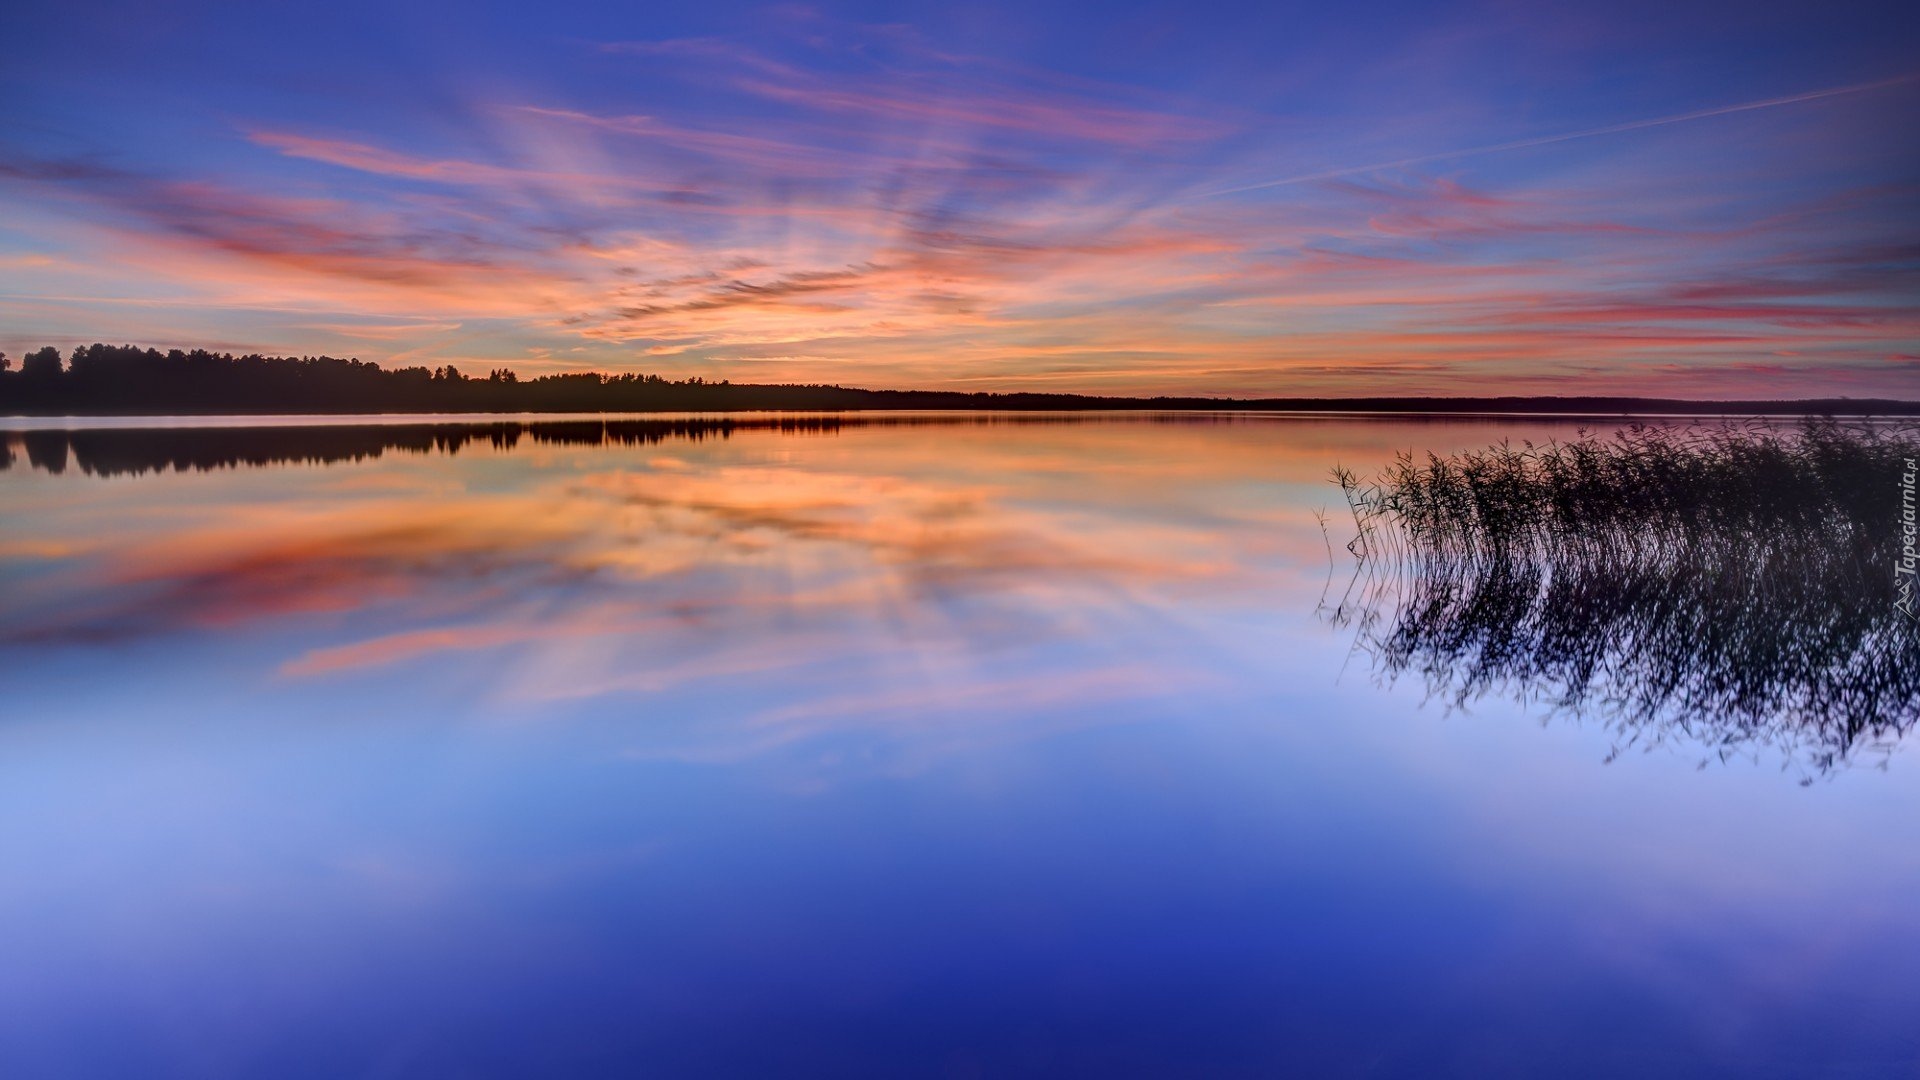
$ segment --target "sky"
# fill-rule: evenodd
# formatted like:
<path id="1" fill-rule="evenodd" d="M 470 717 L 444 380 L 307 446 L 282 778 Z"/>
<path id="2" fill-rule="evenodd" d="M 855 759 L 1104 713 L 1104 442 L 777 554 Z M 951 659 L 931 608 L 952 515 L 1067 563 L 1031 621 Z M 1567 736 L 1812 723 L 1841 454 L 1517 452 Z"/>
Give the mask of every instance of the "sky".
<path id="1" fill-rule="evenodd" d="M 764 5 L 702 4 L 6 4 L 0 27 L 0 351 L 101 341 L 540 373 L 587 370 L 883 387 L 1203 394 L 1645 393 L 1704 397 L 1913 395 L 1920 387 L 1920 9 L 1910 4 L 1751 3 L 921 4 Z"/>

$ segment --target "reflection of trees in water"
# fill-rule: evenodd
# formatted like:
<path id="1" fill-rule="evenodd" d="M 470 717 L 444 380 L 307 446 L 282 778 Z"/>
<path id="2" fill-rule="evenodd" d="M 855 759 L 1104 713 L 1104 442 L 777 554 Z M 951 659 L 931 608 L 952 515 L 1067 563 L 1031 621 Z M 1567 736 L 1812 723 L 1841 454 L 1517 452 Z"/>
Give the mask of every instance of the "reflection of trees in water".
<path id="1" fill-rule="evenodd" d="M 15 435 L 31 467 L 58 475 L 71 463 L 84 474 L 105 476 L 282 464 L 327 464 L 374 459 L 388 452 L 453 454 L 472 444 L 511 449 L 523 440 L 539 445 L 652 445 L 671 439 L 692 440 L 727 436 L 738 430 L 776 430 L 796 433 L 837 431 L 841 421 L 831 417 L 788 416 L 759 418 L 526 421 L 318 425 L 277 427 L 107 428 L 26 431 Z M 10 447 L 0 467 L 10 464 L 14 455 Z"/>
<path id="2" fill-rule="evenodd" d="M 985 414 L 757 414 L 747 413 L 722 416 L 670 418 L 362 423 L 248 427 L 100 428 L 34 430 L 0 435 L 0 469 L 6 469 L 23 452 L 32 468 L 56 474 L 66 471 L 70 460 L 83 474 L 105 476 L 287 464 L 331 464 L 377 459 L 387 452 L 453 454 L 472 444 L 508 450 L 521 444 L 581 446 L 634 446 L 729 437 L 736 433 L 830 434 L 853 428 L 1081 424 L 1126 421 L 1189 425 L 1234 423 L 1246 418 L 1228 414 L 1177 413 Z"/>
<path id="3" fill-rule="evenodd" d="M 1822 773 L 1865 755 L 1885 755 L 1920 716 L 1920 627 L 1895 608 L 1901 472 L 1920 451 L 1915 429 L 1841 425 L 1822 420 L 1788 433 L 1758 425 L 1683 430 L 1633 428 L 1606 440 L 1585 434 L 1572 443 L 1507 445 L 1448 457 L 1403 455 L 1371 481 L 1336 470 L 1359 531 L 1350 548 L 1358 559 L 1352 587 L 1326 615 L 1337 625 L 1356 627 L 1358 643 L 1388 680 L 1417 671 L 1433 694 L 1458 707 L 1493 692 L 1604 720 L 1627 746 L 1680 742 L 1706 747 L 1710 758 L 1770 746 Z"/>

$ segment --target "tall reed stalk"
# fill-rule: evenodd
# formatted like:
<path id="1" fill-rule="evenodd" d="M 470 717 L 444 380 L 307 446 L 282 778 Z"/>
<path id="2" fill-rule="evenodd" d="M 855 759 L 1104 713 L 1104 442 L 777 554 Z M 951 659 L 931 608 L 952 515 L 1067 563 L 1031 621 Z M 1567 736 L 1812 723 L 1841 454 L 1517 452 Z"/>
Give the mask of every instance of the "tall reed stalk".
<path id="1" fill-rule="evenodd" d="M 1626 746 L 1684 742 L 1706 747 L 1710 758 L 1772 745 L 1818 774 L 1866 754 L 1884 755 L 1920 716 L 1920 627 L 1894 607 L 1903 463 L 1920 456 L 1920 433 L 1915 428 L 1818 420 L 1791 430 L 1760 423 L 1681 428 L 1633 426 L 1605 438 L 1583 431 L 1574 441 L 1499 445 L 1449 456 L 1403 454 L 1371 480 L 1335 469 L 1356 527 L 1353 584 L 1328 617 L 1358 630 L 1357 642 L 1389 680 L 1417 671 L 1435 695 L 1463 708 L 1491 691 L 1606 720 Z"/>

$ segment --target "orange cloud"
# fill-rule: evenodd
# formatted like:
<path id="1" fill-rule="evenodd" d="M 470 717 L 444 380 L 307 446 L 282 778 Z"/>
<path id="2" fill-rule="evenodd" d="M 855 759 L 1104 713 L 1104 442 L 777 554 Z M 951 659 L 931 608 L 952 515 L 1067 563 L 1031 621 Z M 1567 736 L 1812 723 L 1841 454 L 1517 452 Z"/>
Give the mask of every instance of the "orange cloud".
<path id="1" fill-rule="evenodd" d="M 333 349 L 412 363 L 511 364 L 529 373 L 634 367 L 728 379 L 932 387 L 1245 395 L 1602 390 L 1611 370 L 1646 392 L 1769 393 L 1823 383 L 1898 392 L 1920 339 L 1911 238 L 1883 226 L 1894 191 L 1862 187 L 1750 213 L 1700 214 L 1698 192 L 1656 186 L 1626 194 L 1580 171 L 1528 185 L 1469 180 L 1440 164 L 1345 171 L 1252 196 L 1214 197 L 1250 121 L 1115 87 L 938 51 L 906 34 L 820 46 L 801 63 L 721 40 L 613 44 L 605 51 L 703 80 L 698 116 L 660 107 L 479 101 L 458 151 L 403 151 L 372 133 L 320 135 L 255 124 L 244 135 L 265 161 L 214 180 L 140 174 L 87 162 L 0 160 L 0 179 L 38 212 L 20 215 L 43 248 L 88 256 L 0 260 L 0 316 L 19 333 L 144 338 L 297 353 Z"/>

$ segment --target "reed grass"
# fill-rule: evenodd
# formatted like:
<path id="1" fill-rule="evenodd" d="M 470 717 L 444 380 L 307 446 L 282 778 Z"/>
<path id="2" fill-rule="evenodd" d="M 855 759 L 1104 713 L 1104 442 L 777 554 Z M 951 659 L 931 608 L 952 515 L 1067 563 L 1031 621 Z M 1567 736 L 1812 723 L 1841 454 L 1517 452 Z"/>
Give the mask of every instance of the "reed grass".
<path id="1" fill-rule="evenodd" d="M 1584 431 L 1573 441 L 1498 445 L 1448 456 L 1403 454 L 1372 478 L 1334 470 L 1356 525 L 1354 583 L 1328 616 L 1359 629 L 1358 643 L 1389 680 L 1417 671 L 1432 693 L 1461 708 L 1493 692 L 1544 704 L 1551 710 L 1601 716 L 1620 735 L 1620 748 L 1685 743 L 1706 747 L 1708 760 L 1771 745 L 1814 775 L 1871 753 L 1884 757 L 1920 714 L 1920 626 L 1894 608 L 1901 472 L 1920 452 L 1920 431 L 1912 427 L 1815 420 L 1790 429 L 1759 422 L 1684 428 L 1633 426 L 1604 437 Z"/>

